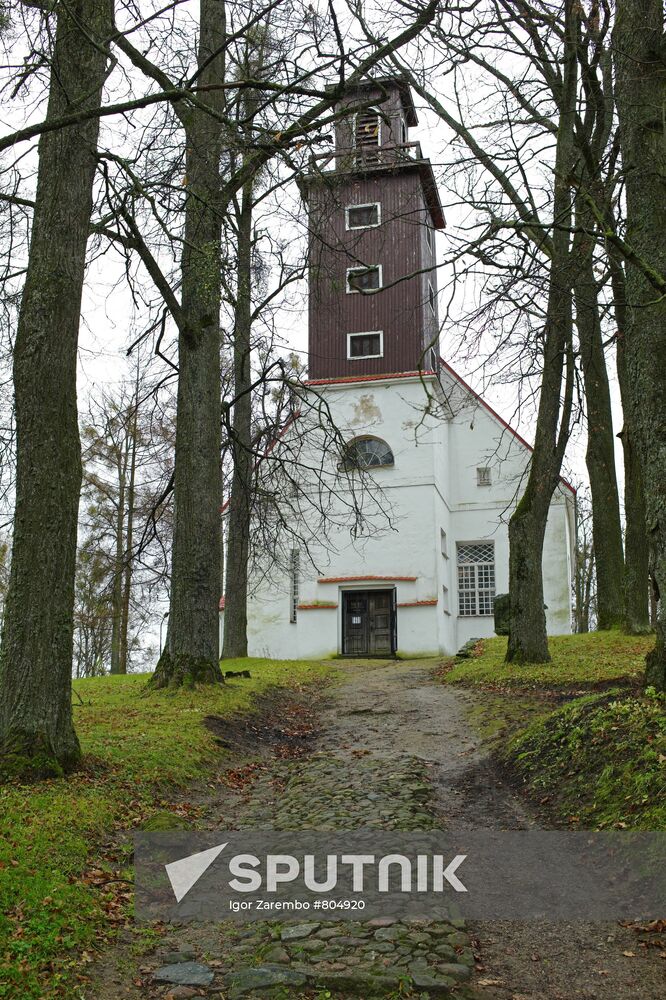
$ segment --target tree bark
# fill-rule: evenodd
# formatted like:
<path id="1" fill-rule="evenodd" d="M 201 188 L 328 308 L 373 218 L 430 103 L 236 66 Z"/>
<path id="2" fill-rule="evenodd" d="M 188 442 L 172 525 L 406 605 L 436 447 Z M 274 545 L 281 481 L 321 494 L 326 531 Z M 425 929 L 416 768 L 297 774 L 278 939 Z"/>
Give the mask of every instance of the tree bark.
<path id="1" fill-rule="evenodd" d="M 618 489 L 616 474 L 611 400 L 602 334 L 597 290 L 593 267 L 594 237 L 586 234 L 593 232 L 594 222 L 586 202 L 578 202 L 576 214 L 576 234 L 573 251 L 577 264 L 574 285 L 576 316 L 588 427 L 586 458 L 592 501 L 592 529 L 596 566 L 597 594 L 597 626 L 603 630 L 622 627 L 624 618 L 623 582 L 624 574 L 624 559 Z"/>
<path id="2" fill-rule="evenodd" d="M 221 239 L 220 170 L 222 139 L 220 124 L 200 109 L 190 108 L 183 115 L 187 148 L 186 166 L 187 198 L 185 213 L 185 238 L 182 259 L 182 310 L 188 325 L 179 331 L 179 365 L 174 492 L 175 511 L 171 587 L 169 646 L 164 649 L 151 682 L 156 687 L 223 681 L 218 659 L 219 547 L 219 467 L 221 444 L 220 421 L 220 307 L 221 303 L 220 248 Z M 200 0 L 199 83 L 210 107 L 224 109 L 224 90 L 206 89 L 224 81 L 224 61 L 220 53 L 225 37 L 224 0 Z"/>
<path id="3" fill-rule="evenodd" d="M 643 476 L 636 443 L 636 432 L 633 425 L 631 396 L 628 381 L 626 355 L 626 337 L 632 335 L 628 325 L 632 322 L 630 311 L 626 307 L 626 283 L 624 269 L 616 254 L 612 251 L 609 255 L 611 264 L 611 275 L 617 330 L 616 359 L 617 373 L 624 417 L 624 426 L 619 435 L 623 446 L 625 530 L 625 564 L 623 586 L 624 607 L 623 628 L 626 633 L 635 635 L 646 634 L 651 631 L 649 604 L 649 548 L 647 539 Z"/>
<path id="4" fill-rule="evenodd" d="M 251 426 L 251 296 L 252 274 L 252 230 L 253 212 L 252 183 L 244 185 L 238 219 L 237 286 L 234 329 L 234 397 L 232 451 L 234 464 L 229 508 L 227 550 L 223 649 L 223 658 L 246 657 L 248 652 L 247 633 L 247 595 L 252 483 Z"/>
<path id="5" fill-rule="evenodd" d="M 554 224 L 544 339 L 543 369 L 534 445 L 525 492 L 509 521 L 509 570 L 510 622 L 506 661 L 511 662 L 546 662 L 550 660 L 544 606 L 542 562 L 544 537 L 551 500 L 558 483 L 563 456 L 570 430 L 570 416 L 573 388 L 572 313 L 573 258 L 569 234 L 572 212 L 571 179 L 574 151 L 574 131 L 576 107 L 578 6 L 575 0 L 567 0 L 565 14 L 564 76 L 556 150 L 553 210 Z M 562 382 L 566 362 L 566 371 L 564 400 L 561 405 Z"/>
<path id="6" fill-rule="evenodd" d="M 19 316 L 14 355 L 14 376 L 17 456 L 16 497 L 11 571 L 0 663 L 0 749 L 6 766 L 42 774 L 71 769 L 81 756 L 71 714 L 71 676 L 73 653 L 73 616 L 78 507 L 82 472 L 76 393 L 77 344 L 96 159 L 98 119 L 43 134 L 39 143 L 39 164 L 29 260 Z M 99 108 L 108 61 L 107 40 L 111 31 L 112 11 L 110 0 L 76 0 L 68 5 L 56 5 L 57 22 L 46 120 L 54 120 L 71 111 Z"/>
<path id="7" fill-rule="evenodd" d="M 627 204 L 627 243 L 654 271 L 666 275 L 666 118 L 666 86 L 664 16 L 663 0 L 618 0 L 616 23 L 613 35 L 617 84 L 616 90 Z M 666 690 L 666 489 L 666 309 L 666 298 L 655 291 L 643 268 L 629 260 L 626 275 L 626 300 L 633 319 L 626 333 L 626 362 L 633 423 L 643 475 L 650 575 L 657 600 L 656 643 L 646 660 L 646 683 L 662 691 Z"/>

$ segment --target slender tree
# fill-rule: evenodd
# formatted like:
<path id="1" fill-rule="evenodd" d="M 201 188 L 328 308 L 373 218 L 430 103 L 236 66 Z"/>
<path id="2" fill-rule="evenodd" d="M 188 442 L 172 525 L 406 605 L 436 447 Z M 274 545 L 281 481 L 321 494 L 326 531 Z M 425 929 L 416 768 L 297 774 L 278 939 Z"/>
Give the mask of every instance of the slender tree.
<path id="1" fill-rule="evenodd" d="M 81 470 L 76 394 L 77 347 L 86 250 L 89 233 L 99 119 L 84 114 L 98 111 L 107 70 L 112 14 L 110 0 L 77 0 L 55 5 L 56 24 L 46 122 L 55 122 L 76 111 L 84 120 L 40 136 L 39 162 L 30 251 L 14 350 L 14 381 L 17 449 L 16 495 L 11 571 L 0 658 L 0 753 L 15 759 L 19 770 L 27 764 L 41 773 L 72 769 L 81 754 L 71 715 L 71 680 L 77 523 Z"/>
<path id="2" fill-rule="evenodd" d="M 617 16 L 613 35 L 616 77 L 616 91 L 627 208 L 627 243 L 632 252 L 626 271 L 626 305 L 633 319 L 624 332 L 628 389 L 643 477 L 650 574 L 657 601 L 656 643 L 646 660 L 646 684 L 666 691 L 666 501 L 666 446 L 666 242 L 666 174 L 664 167 L 666 148 L 666 72 L 664 62 L 665 13 L 662 0 L 617 0 Z"/>

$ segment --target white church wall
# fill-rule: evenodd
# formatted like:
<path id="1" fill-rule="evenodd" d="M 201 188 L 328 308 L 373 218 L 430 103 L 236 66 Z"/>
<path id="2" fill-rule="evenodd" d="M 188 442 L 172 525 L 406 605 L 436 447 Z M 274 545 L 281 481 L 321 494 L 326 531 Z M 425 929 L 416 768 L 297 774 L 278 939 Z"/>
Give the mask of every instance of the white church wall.
<path id="1" fill-rule="evenodd" d="M 345 509 L 341 499 L 334 500 L 327 539 L 312 538 L 309 558 L 302 551 L 297 622 L 290 623 L 290 579 L 285 572 L 274 571 L 255 586 L 248 608 L 249 655 L 281 658 L 326 657 L 337 654 L 341 648 L 343 590 L 396 587 L 398 608 L 398 652 L 404 656 L 456 651 L 470 637 L 494 635 L 492 616 L 459 617 L 457 543 L 489 540 L 494 542 L 496 593 L 508 590 L 508 517 L 518 495 L 528 455 L 526 447 L 461 386 L 452 384 L 447 395 L 453 411 L 446 420 L 444 407 L 424 418 L 425 390 L 419 378 L 328 385 L 319 389 L 346 440 L 365 434 L 379 436 L 392 447 L 395 467 L 374 469 L 368 494 L 391 514 L 391 529 L 384 523 L 359 538 L 351 539 L 348 526 L 334 526 L 336 515 Z M 562 489 L 549 520 L 545 543 L 544 578 L 549 631 L 570 631 L 570 496 Z M 337 472 L 338 455 L 330 454 L 328 470 L 338 489 L 345 487 Z M 477 468 L 491 468 L 491 484 L 478 485 Z M 307 447 L 316 449 L 317 434 L 305 435 L 304 465 L 308 463 Z M 354 580 L 349 577 L 397 577 L 416 580 Z M 301 421 L 312 419 L 304 406 Z M 336 605 L 335 609 L 318 607 L 323 603 Z M 443 532 L 446 554 L 442 553 Z"/>

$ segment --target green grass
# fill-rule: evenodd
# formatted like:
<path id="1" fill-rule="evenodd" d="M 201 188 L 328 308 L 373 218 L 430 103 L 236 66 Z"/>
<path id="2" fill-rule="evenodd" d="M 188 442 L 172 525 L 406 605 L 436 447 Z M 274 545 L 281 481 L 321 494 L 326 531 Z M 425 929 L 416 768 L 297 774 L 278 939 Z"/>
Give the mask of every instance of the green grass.
<path id="1" fill-rule="evenodd" d="M 104 873 L 95 870 L 109 864 L 100 845 L 111 838 L 115 829 L 135 827 L 154 811 L 169 809 L 175 788 L 202 779 L 222 752 L 201 722 L 209 714 L 226 715 L 250 707 L 253 696 L 276 684 L 284 686 L 314 682 L 335 672 L 334 663 L 256 660 L 225 661 L 225 669 L 251 669 L 253 679 L 233 680 L 220 687 L 145 693 L 147 675 L 99 678 L 75 682 L 74 716 L 85 757 L 83 770 L 67 778 L 49 779 L 30 786 L 0 786 L 0 965 L 0 998 L 29 999 L 76 996 L 77 973 L 81 971 L 81 955 L 100 935 L 113 929 L 112 919 L 125 911 L 120 882 L 104 884 Z M 111 864 L 122 869 L 122 857 Z"/>
<path id="2" fill-rule="evenodd" d="M 516 665 L 504 663 L 507 638 L 498 637 L 482 641 L 480 655 L 458 663 L 443 675 L 444 682 L 501 689 L 581 689 L 610 684 L 638 684 L 643 676 L 645 655 L 654 645 L 654 636 L 640 637 L 627 636 L 617 631 L 549 637 L 549 646 L 552 663 Z"/>
<path id="3" fill-rule="evenodd" d="M 581 828 L 655 830 L 666 831 L 666 700 L 662 697 L 640 697 L 616 693 L 579 698 L 529 726 L 526 731 L 511 740 L 504 754 L 506 760 L 540 800 L 547 799 L 558 815 Z"/>
<path id="4" fill-rule="evenodd" d="M 645 655 L 655 642 L 653 637 L 630 637 L 614 631 L 550 637 L 551 664 L 512 665 L 503 662 L 507 639 L 498 637 L 480 642 L 478 655 L 441 672 L 442 681 L 476 688 L 479 696 L 469 718 L 538 802 L 544 803 L 555 818 L 581 828 L 666 830 L 666 699 L 641 693 Z M 562 699 L 583 693 L 562 707 Z"/>

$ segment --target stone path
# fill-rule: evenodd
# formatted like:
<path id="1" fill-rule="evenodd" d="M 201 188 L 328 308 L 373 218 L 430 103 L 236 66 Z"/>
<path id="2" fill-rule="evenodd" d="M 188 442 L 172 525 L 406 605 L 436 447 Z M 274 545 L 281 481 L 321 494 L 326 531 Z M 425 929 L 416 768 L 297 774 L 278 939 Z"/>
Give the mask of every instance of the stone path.
<path id="1" fill-rule="evenodd" d="M 134 959 L 129 944 L 106 956 L 93 971 L 95 985 L 85 1000 L 137 1000 L 154 996 L 172 1000 L 202 995 L 228 1000 L 244 997 L 320 998 L 448 996 L 506 1000 L 651 1000 L 666 996 L 658 963 L 643 964 L 638 977 L 621 953 L 624 932 L 632 945 L 631 933 L 614 925 L 482 924 L 470 931 L 460 922 L 402 922 L 381 918 L 371 921 L 194 925 L 169 928 L 156 949 Z M 205 792 L 206 827 L 225 829 L 351 829 L 359 827 L 408 830 L 448 828 L 527 828 L 537 821 L 522 799 L 503 783 L 469 721 L 469 713 L 478 696 L 444 686 L 431 679 L 432 661 L 343 663 L 344 681 L 326 690 L 316 706 L 318 734 L 306 756 L 266 756 L 250 787 L 234 794 L 224 782 Z M 596 959 L 613 981 L 594 974 Z M 481 954 L 472 946 L 477 934 L 482 940 Z"/>

